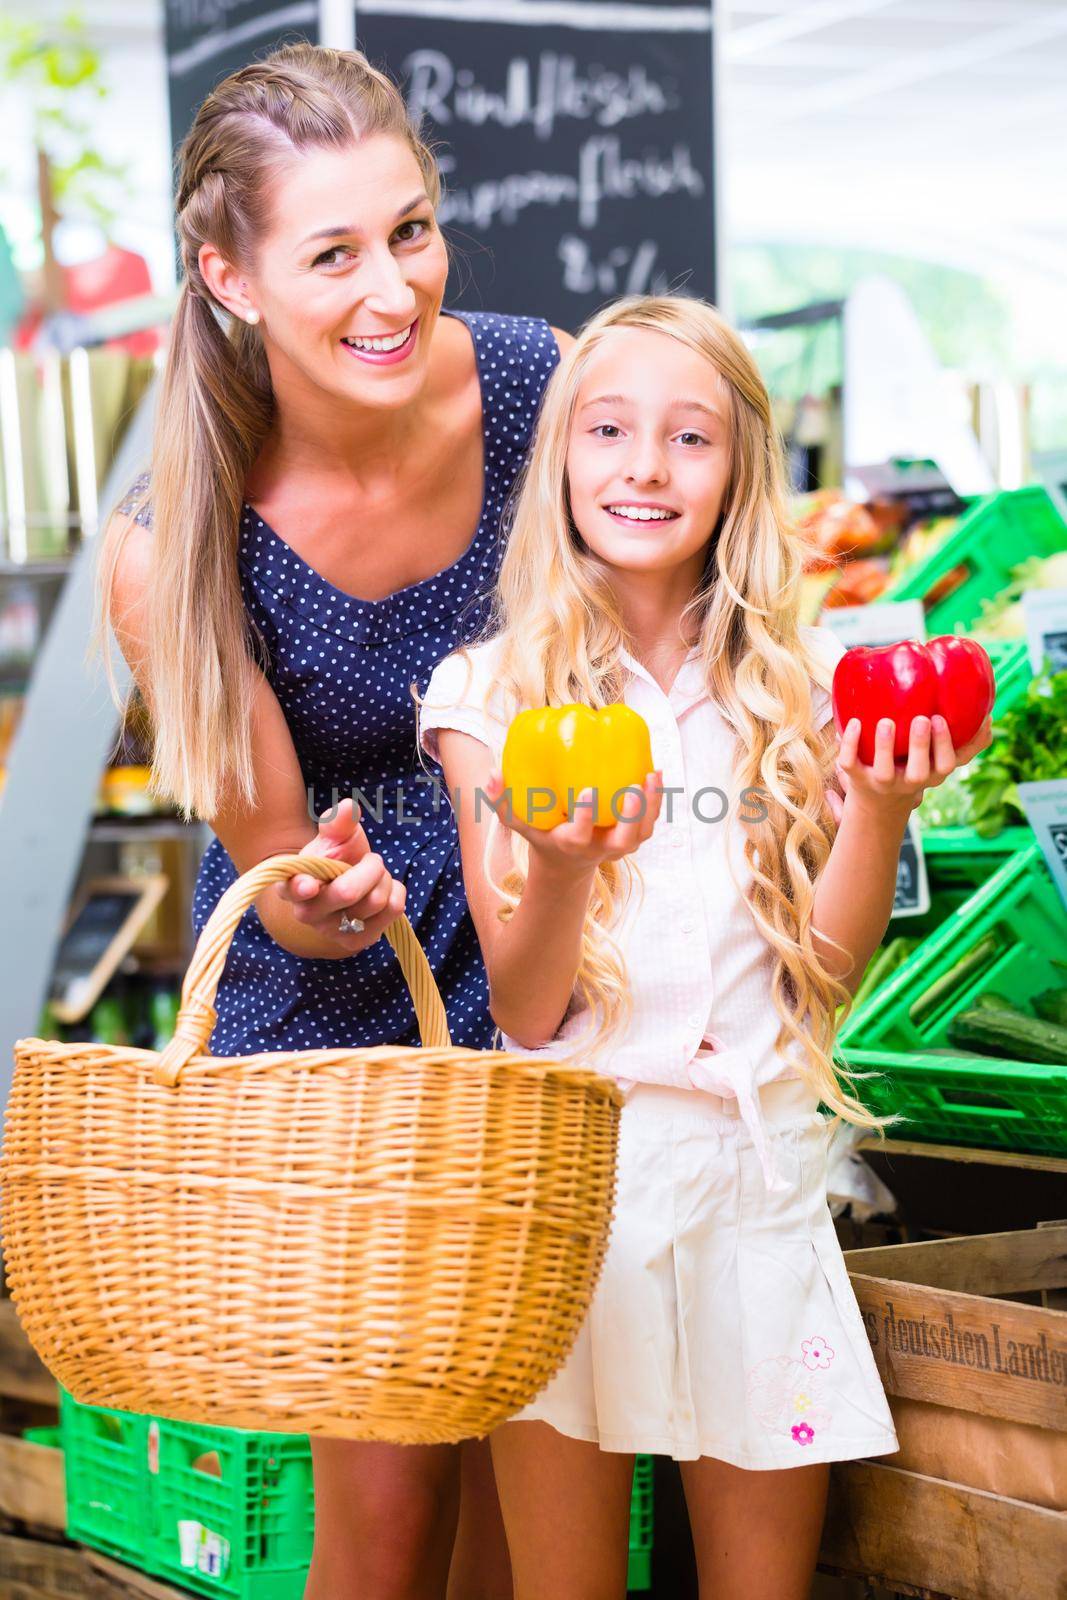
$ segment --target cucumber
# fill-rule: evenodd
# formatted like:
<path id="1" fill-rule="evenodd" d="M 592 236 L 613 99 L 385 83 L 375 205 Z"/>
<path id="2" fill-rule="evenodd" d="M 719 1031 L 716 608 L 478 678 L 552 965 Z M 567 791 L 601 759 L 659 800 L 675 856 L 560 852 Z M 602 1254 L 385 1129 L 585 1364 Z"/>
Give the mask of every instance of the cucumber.
<path id="1" fill-rule="evenodd" d="M 1018 1008 L 1013 1002 L 1002 995 L 994 992 L 986 992 L 977 996 L 971 1003 L 970 1009 L 975 1009 L 1018 1012 Z"/>
<path id="2" fill-rule="evenodd" d="M 951 1020 L 947 1032 L 949 1043 L 970 1052 L 1016 1061 L 1067 1066 L 1067 1028 L 1012 1010 L 980 1006 L 963 1011 Z"/>
<path id="3" fill-rule="evenodd" d="M 912 936 L 897 936 L 886 945 L 879 948 L 872 957 L 853 998 L 853 1011 L 866 1001 L 870 996 L 913 952 L 919 941 Z"/>
<path id="4" fill-rule="evenodd" d="M 1033 997 L 1030 1002 L 1037 1017 L 1067 1028 L 1067 988 L 1047 990 Z"/>
<path id="5" fill-rule="evenodd" d="M 913 1024 L 920 1025 L 937 1010 L 941 1003 L 952 996 L 953 992 L 967 980 L 978 976 L 984 967 L 991 963 L 1001 949 L 995 932 L 990 932 L 971 948 L 947 971 L 934 981 L 926 991 L 913 1002 L 909 1009 L 909 1017 Z"/>

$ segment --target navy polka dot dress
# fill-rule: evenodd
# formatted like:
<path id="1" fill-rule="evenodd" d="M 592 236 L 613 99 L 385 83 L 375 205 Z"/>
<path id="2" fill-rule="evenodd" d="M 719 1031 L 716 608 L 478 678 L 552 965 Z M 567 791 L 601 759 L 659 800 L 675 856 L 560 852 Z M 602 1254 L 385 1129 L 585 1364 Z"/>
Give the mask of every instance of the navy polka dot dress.
<path id="1" fill-rule="evenodd" d="M 461 315 L 473 336 L 483 400 L 485 477 L 482 515 L 467 551 L 445 571 L 378 601 L 357 600 L 329 584 L 246 506 L 238 546 L 244 602 L 267 647 L 267 675 L 286 717 L 316 816 L 356 790 L 371 847 L 407 886 L 407 910 L 443 994 L 454 1044 L 487 1049 L 493 1037 L 485 973 L 464 894 L 457 829 L 446 795 L 434 788 L 418 758 L 412 681 L 423 694 L 434 666 L 475 631 L 485 612 L 479 602 L 493 586 L 500 558 L 500 516 L 529 444 L 535 412 L 559 353 L 551 330 L 543 321 L 484 313 Z M 235 935 L 216 999 L 218 1018 L 210 1046 L 215 1055 L 392 1042 L 418 1044 L 413 1008 L 393 952 L 384 939 L 341 961 L 308 959 L 291 954 L 273 940 L 253 908 L 246 913 Z M 203 859 L 193 900 L 197 933 L 237 872 L 217 838 Z"/>

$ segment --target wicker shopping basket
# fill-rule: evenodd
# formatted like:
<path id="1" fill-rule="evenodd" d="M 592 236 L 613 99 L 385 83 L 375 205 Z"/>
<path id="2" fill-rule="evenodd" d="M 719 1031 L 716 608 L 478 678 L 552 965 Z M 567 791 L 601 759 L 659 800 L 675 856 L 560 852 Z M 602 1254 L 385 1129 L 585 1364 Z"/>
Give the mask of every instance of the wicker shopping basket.
<path id="1" fill-rule="evenodd" d="M 329 880 L 345 867 L 327 858 L 279 856 L 258 865 L 225 892 L 200 938 L 184 984 L 176 1035 L 162 1053 L 100 1044 L 20 1040 L 0 1168 L 4 1248 L 10 1292 L 27 1335 L 56 1378 L 80 1401 L 199 1422 L 397 1442 L 447 1442 L 484 1434 L 531 1401 L 565 1359 L 589 1304 L 603 1258 L 613 1202 L 620 1095 L 604 1076 L 509 1053 L 452 1047 L 440 993 L 411 926 L 403 917 L 386 932 L 414 1001 L 422 1046 L 324 1049 L 216 1059 L 205 1053 L 215 1017 L 213 1002 L 234 929 L 259 892 L 299 871 Z"/>

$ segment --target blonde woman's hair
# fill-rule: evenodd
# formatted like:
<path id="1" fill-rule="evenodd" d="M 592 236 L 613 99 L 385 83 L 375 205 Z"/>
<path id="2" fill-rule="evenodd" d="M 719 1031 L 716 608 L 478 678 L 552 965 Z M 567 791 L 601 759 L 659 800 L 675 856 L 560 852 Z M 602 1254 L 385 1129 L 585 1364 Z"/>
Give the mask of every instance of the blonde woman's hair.
<path id="1" fill-rule="evenodd" d="M 438 205 L 441 186 L 434 156 L 412 127 L 399 89 L 358 53 L 296 43 L 224 79 L 202 103 L 179 155 L 176 211 L 183 275 L 160 394 L 150 476 L 139 503 L 149 505 L 154 533 L 146 669 L 141 680 L 152 718 L 154 737 L 153 789 L 173 799 L 185 814 L 211 818 L 226 792 L 243 804 L 253 805 L 251 726 L 253 641 L 238 579 L 237 546 L 245 481 L 271 425 L 274 401 L 266 358 L 257 330 L 225 313 L 214 301 L 199 269 L 199 248 L 209 242 L 232 264 L 249 267 L 269 219 L 272 184 L 285 165 L 312 149 L 342 149 L 375 134 L 404 139 L 419 165 L 431 203 Z M 112 586 L 125 531 L 105 541 L 99 573 L 101 638 L 113 623 Z"/>
<path id="2" fill-rule="evenodd" d="M 626 675 L 619 652 L 629 645 L 607 567 L 584 543 L 571 516 L 566 467 L 573 413 L 584 376 L 595 352 L 616 328 L 641 329 L 668 335 L 706 359 L 719 376 L 730 414 L 731 464 L 719 525 L 710 531 L 703 577 L 682 618 L 683 632 L 697 640 L 708 690 L 736 736 L 731 811 L 746 787 L 765 790 L 767 820 L 746 825 L 744 854 L 753 879 L 746 897 L 753 919 L 774 953 L 773 997 L 780 1024 L 776 1048 L 795 1042 L 803 1052 L 801 1070 L 826 1105 L 849 1122 L 878 1126 L 831 1060 L 836 1007 L 850 1002 L 846 988 L 828 971 L 813 943 L 812 915 L 816 877 L 826 862 L 836 829 L 824 795 L 835 765 L 832 742 L 813 730 L 810 679 L 828 688 L 827 672 L 806 648 L 798 624 L 799 580 L 805 549 L 786 517 L 781 449 L 765 384 L 746 346 L 710 305 L 687 297 L 633 297 L 606 307 L 587 324 L 546 388 L 533 448 L 508 515 L 508 538 L 488 633 L 497 639 L 493 676 L 508 709 L 575 701 L 599 708 L 623 697 Z M 626 972 L 611 931 L 633 879 L 609 862 L 597 871 L 583 938 L 576 993 L 593 1012 L 595 1032 L 584 1048 L 615 1035 L 628 1015 Z M 514 868 L 496 888 L 511 909 L 518 903 L 529 865 L 526 842 L 512 833 Z"/>

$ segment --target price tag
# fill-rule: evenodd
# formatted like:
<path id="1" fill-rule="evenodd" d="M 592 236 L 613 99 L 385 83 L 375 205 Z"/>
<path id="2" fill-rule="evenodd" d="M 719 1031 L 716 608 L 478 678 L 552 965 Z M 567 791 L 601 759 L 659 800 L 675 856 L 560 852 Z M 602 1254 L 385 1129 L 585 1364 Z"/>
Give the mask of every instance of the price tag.
<path id="1" fill-rule="evenodd" d="M 896 889 L 892 913 L 892 917 L 918 916 L 927 913 L 930 907 L 930 892 L 925 857 L 922 849 L 918 823 L 913 815 L 909 820 L 898 860 Z"/>
<path id="2" fill-rule="evenodd" d="M 926 642 L 925 616 L 921 599 L 901 601 L 825 610 L 821 614 L 820 623 L 833 631 L 846 648 L 861 646 L 877 647 L 911 639 Z"/>
<path id="3" fill-rule="evenodd" d="M 1067 906 L 1067 778 L 1037 782 L 1021 783 L 1017 785 L 1020 802 L 1049 867 L 1053 880 Z"/>
<path id="4" fill-rule="evenodd" d="M 1043 672 L 1046 657 L 1053 673 L 1067 670 L 1067 589 L 1029 590 L 1022 597 L 1031 667 L 1035 674 Z"/>

